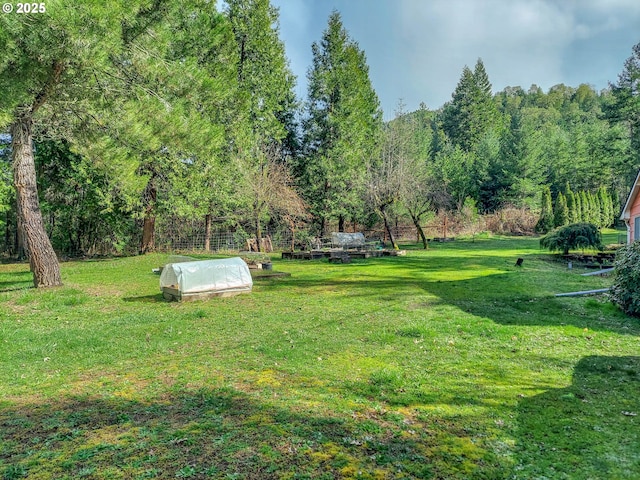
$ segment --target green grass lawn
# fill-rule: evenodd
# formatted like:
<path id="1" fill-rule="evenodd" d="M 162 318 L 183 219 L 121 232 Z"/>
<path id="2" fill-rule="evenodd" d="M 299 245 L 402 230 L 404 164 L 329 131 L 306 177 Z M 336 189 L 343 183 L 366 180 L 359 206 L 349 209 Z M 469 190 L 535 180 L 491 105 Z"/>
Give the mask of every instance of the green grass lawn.
<path id="1" fill-rule="evenodd" d="M 0 479 L 74 479 L 213 478 L 236 479 L 304 478 L 421 479 L 638 479 L 640 475 L 640 320 L 626 317 L 602 297 L 555 298 L 555 293 L 608 287 L 611 278 L 584 277 L 539 249 L 537 238 L 486 238 L 435 245 L 426 251 L 409 248 L 405 257 L 356 260 L 347 265 L 274 259 L 274 270 L 292 273 L 286 278 L 256 281 L 252 294 L 203 302 L 171 303 L 163 301 L 152 269 L 166 261 L 163 255 L 62 263 L 64 288 L 33 290 L 27 264 L 0 264 Z M 519 256 L 525 260 L 521 269 L 513 265 Z"/>

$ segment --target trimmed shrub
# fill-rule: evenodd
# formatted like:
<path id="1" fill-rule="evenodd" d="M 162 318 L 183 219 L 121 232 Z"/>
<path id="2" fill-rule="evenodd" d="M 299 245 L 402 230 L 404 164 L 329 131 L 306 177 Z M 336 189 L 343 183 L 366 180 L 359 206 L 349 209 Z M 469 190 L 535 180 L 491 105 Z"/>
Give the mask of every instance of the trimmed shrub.
<path id="1" fill-rule="evenodd" d="M 561 251 L 566 255 L 570 250 L 592 248 L 603 250 L 602 239 L 601 235 L 598 229 L 595 225 L 587 223 L 576 223 L 555 229 L 540 239 L 540 246 L 551 251 Z"/>
<path id="2" fill-rule="evenodd" d="M 614 281 L 610 291 L 610 298 L 616 304 L 626 313 L 636 317 L 640 316 L 640 240 L 621 248 L 616 253 Z"/>

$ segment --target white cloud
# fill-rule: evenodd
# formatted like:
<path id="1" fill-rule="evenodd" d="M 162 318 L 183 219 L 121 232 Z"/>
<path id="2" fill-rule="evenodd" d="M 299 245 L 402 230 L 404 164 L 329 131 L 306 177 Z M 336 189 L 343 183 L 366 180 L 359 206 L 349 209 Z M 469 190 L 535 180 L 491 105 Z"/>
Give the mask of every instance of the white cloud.
<path id="1" fill-rule="evenodd" d="M 546 89 L 558 83 L 576 86 L 580 83 L 596 84 L 600 88 L 606 86 L 607 79 L 614 80 L 625 58 L 630 55 L 632 45 L 640 40 L 640 0 L 272 0 L 280 9 L 282 32 L 293 71 L 298 75 L 299 95 L 306 96 L 305 75 L 311 61 L 311 43 L 320 39 L 330 12 L 334 7 L 341 12 L 345 26 L 351 35 L 366 52 L 372 81 L 388 118 L 399 98 L 404 99 L 408 109 L 415 109 L 422 100 L 431 108 L 438 108 L 449 99 L 459 79 L 464 65 L 473 66 L 478 58 L 482 58 L 495 91 L 518 84 L 526 89 L 533 83 Z"/>
<path id="2" fill-rule="evenodd" d="M 495 85 L 517 84 L 531 82 L 535 79 L 559 77 L 563 49 L 571 42 L 575 34 L 575 24 L 569 15 L 548 2 L 514 1 L 469 2 L 464 0 L 425 2 L 404 0 L 400 4 L 400 27 L 412 58 L 410 59 L 412 74 L 433 84 L 436 98 L 443 99 L 443 88 L 450 94 L 455 86 L 465 63 L 472 68 L 478 58 L 482 58 Z"/>

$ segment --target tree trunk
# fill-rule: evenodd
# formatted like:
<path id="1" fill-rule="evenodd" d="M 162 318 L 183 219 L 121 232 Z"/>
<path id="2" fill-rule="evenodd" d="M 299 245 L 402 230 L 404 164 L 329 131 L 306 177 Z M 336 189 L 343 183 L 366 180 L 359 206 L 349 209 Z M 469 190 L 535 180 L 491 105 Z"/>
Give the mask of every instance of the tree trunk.
<path id="1" fill-rule="evenodd" d="M 338 228 L 338 232 L 344 232 L 345 220 L 344 216 L 343 215 L 339 215 Z"/>
<path id="2" fill-rule="evenodd" d="M 152 216 L 145 216 L 143 223 L 143 234 L 140 252 L 143 255 L 152 251 L 155 247 L 155 216 L 151 215 Z"/>
<path id="3" fill-rule="evenodd" d="M 39 202 L 36 179 L 36 174 L 32 144 L 32 120 L 30 116 L 19 116 L 11 126 L 13 171 L 17 202 L 18 224 L 29 257 L 31 270 L 35 287 L 49 287 L 62 285 L 59 265 L 57 257 L 45 230 Z"/>
<path id="4" fill-rule="evenodd" d="M 427 240 L 423 230 L 420 224 L 419 218 L 413 215 L 411 215 L 412 220 L 419 236 L 423 244 L 425 250 L 429 249 Z"/>
<path id="5" fill-rule="evenodd" d="M 15 240 L 16 252 L 16 256 L 17 260 L 21 261 L 29 258 L 25 243 L 23 230 L 21 226 L 21 222 L 19 216 L 17 216 L 16 221 Z"/>
<path id="6" fill-rule="evenodd" d="M 262 236 L 261 230 L 260 221 L 258 216 L 256 216 L 255 229 L 256 227 L 256 250 L 257 252 L 261 252 L 261 234 Z"/>
<path id="7" fill-rule="evenodd" d="M 293 220 L 289 222 L 289 225 L 292 233 L 291 242 L 291 252 L 294 252 L 295 250 L 295 223 Z"/>
<path id="8" fill-rule="evenodd" d="M 146 189 L 146 197 L 145 216 L 143 222 L 143 233 L 140 251 L 142 255 L 152 251 L 155 249 L 155 207 L 157 196 L 157 189 L 155 185 L 155 175 L 152 175 Z"/>
<path id="9" fill-rule="evenodd" d="M 11 253 L 11 233 L 10 220 L 11 222 L 10 215 L 10 210 L 7 210 L 5 214 L 5 236 L 4 234 L 5 240 L 4 238 L 5 249 L 10 255 Z"/>
<path id="10" fill-rule="evenodd" d="M 385 228 L 389 236 L 390 242 L 391 240 L 392 248 L 395 250 L 399 250 L 399 247 L 395 239 L 395 237 L 392 230 L 393 230 L 388 218 L 387 214 L 385 209 L 381 209 L 381 213 L 384 221 Z"/>
<path id="11" fill-rule="evenodd" d="M 205 232 L 204 247 L 205 251 L 210 251 L 211 229 L 211 225 L 212 223 L 211 218 L 211 214 L 207 214 L 205 217 Z"/>

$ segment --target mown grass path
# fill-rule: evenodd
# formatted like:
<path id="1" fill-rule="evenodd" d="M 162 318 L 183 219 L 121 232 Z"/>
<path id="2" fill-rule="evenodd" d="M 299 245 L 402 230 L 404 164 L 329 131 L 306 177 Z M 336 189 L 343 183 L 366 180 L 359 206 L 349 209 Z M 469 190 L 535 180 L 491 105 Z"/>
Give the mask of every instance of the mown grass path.
<path id="1" fill-rule="evenodd" d="M 252 295 L 183 304 L 163 302 L 152 269 L 166 261 L 163 255 L 63 263 L 64 287 L 52 290 L 32 290 L 26 264 L 0 264 L 0 474 L 2 479 L 149 478 L 327 479 L 340 478 L 470 478 L 637 479 L 640 475 L 640 321 L 626 317 L 600 297 L 554 298 L 554 293 L 607 287 L 611 279 L 580 276 L 538 249 L 536 238 L 495 238 L 435 245 L 428 251 L 409 250 L 406 257 L 367 259 L 343 265 L 274 259 L 274 269 L 291 273 L 291 277 L 256 282 Z M 525 258 L 522 269 L 514 266 L 517 257 Z"/>

